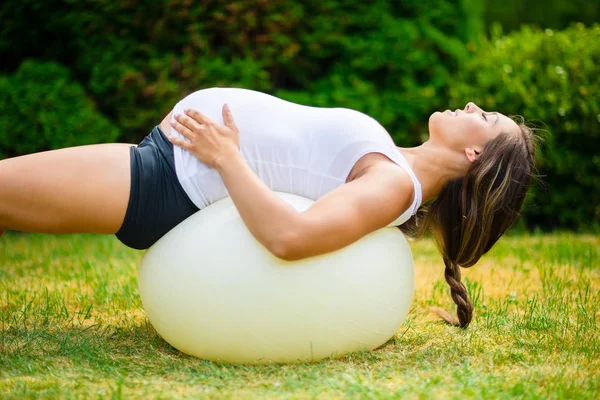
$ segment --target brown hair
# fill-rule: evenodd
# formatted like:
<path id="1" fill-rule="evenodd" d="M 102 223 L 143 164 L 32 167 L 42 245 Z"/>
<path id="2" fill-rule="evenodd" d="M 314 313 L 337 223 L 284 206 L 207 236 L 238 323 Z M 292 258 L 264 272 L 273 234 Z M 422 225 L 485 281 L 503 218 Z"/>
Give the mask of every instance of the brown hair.
<path id="1" fill-rule="evenodd" d="M 413 237 L 421 237 L 428 229 L 432 231 L 434 240 L 442 256 L 445 266 L 445 278 L 451 289 L 451 296 L 457 306 L 458 320 L 443 310 L 436 310 L 439 316 L 451 324 L 466 328 L 472 319 L 473 306 L 468 296 L 467 289 L 461 281 L 461 272 L 459 267 L 471 267 L 492 247 L 517 218 L 533 176 L 536 144 L 532 129 L 525 125 L 522 119 L 517 123 L 522 134 L 502 133 L 486 144 L 479 158 L 470 165 L 465 176 L 448 182 L 441 191 L 437 198 L 427 205 L 422 206 L 417 214 L 399 228 L 406 234 Z"/>

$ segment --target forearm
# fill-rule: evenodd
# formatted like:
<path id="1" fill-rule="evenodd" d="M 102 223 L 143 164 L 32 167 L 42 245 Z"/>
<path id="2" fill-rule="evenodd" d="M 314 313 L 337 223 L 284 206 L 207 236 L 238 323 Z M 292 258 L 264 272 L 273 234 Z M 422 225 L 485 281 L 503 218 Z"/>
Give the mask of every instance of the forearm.
<path id="1" fill-rule="evenodd" d="M 299 212 L 282 200 L 266 185 L 262 182 L 239 153 L 235 153 L 223 158 L 216 166 L 232 200 L 245 224 L 256 239 L 268 249 L 273 252 L 279 249 L 286 236 L 292 231 L 299 217 Z"/>

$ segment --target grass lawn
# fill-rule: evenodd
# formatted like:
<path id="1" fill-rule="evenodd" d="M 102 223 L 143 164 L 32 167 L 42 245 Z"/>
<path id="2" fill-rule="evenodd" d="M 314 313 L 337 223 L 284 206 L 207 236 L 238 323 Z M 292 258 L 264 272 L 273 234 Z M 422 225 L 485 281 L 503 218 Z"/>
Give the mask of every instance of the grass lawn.
<path id="1" fill-rule="evenodd" d="M 443 275 L 443 265 L 431 240 L 411 243 L 416 265 L 416 291 L 409 317 L 394 337 L 380 349 L 314 364 L 255 366 L 238 366 L 215 363 L 189 357 L 172 348 L 158 336 L 145 317 L 138 294 L 136 272 L 142 253 L 128 249 L 109 236 L 82 235 L 56 236 L 9 233 L 0 240 L 0 399 L 48 398 L 300 398 L 557 398 L 600 398 L 600 237 L 570 234 L 505 236 L 475 267 L 463 271 L 476 308 L 473 324 L 465 331 L 441 323 L 428 311 L 431 305 L 455 311 Z"/>

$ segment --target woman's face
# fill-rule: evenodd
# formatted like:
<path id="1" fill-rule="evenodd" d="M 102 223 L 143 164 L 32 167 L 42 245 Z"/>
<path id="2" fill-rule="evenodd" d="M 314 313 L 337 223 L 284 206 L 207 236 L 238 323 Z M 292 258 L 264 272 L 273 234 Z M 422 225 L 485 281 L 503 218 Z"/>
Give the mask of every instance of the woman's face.
<path id="1" fill-rule="evenodd" d="M 430 140 L 436 142 L 459 152 L 470 152 L 471 155 L 479 155 L 487 142 L 494 139 L 501 132 L 520 134 L 520 128 L 513 120 L 506 116 L 497 112 L 486 112 L 470 101 L 463 110 L 459 109 L 455 111 L 447 110 L 443 112 L 436 112 L 431 115 L 429 121 L 429 126 Z"/>

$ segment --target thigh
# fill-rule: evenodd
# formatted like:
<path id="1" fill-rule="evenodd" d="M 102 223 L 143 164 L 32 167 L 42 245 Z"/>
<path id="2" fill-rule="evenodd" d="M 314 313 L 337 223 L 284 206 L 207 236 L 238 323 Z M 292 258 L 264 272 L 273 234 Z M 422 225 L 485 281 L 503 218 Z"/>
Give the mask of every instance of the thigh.
<path id="1" fill-rule="evenodd" d="M 0 228 L 47 233 L 74 233 L 79 232 L 114 233 L 118 231 L 126 213 L 130 189 L 130 144 L 104 144 L 69 148 L 33 154 L 0 161 Z"/>

